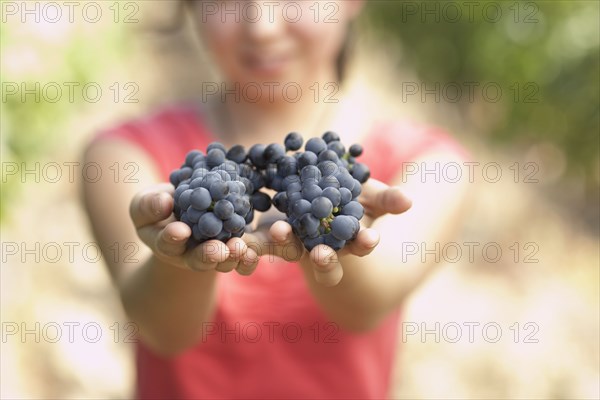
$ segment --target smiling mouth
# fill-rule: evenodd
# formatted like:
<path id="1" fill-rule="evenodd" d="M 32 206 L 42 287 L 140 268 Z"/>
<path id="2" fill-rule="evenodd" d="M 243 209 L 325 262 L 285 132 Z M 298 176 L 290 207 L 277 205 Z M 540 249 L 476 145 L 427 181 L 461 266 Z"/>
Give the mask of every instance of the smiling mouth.
<path id="1" fill-rule="evenodd" d="M 260 73 L 272 74 L 281 72 L 285 67 L 289 61 L 290 57 L 283 55 L 272 56 L 272 55 L 267 56 L 259 55 L 248 55 L 243 58 L 243 65 L 247 68 L 253 71 Z"/>

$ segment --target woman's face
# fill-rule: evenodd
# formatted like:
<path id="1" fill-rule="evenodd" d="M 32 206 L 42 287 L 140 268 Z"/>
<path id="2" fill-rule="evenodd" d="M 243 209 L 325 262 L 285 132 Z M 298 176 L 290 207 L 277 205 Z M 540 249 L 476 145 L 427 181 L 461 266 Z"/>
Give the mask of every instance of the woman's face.
<path id="1" fill-rule="evenodd" d="M 237 82 L 241 84 L 275 82 L 282 84 L 293 82 L 300 83 L 319 82 L 323 84 L 323 79 L 335 79 L 335 64 L 345 39 L 348 23 L 358 14 L 363 0 L 319 1 L 283 1 L 279 0 L 263 1 L 229 0 L 213 1 L 203 0 L 195 2 L 193 15 L 198 26 L 204 43 L 225 79 L 230 82 Z"/>

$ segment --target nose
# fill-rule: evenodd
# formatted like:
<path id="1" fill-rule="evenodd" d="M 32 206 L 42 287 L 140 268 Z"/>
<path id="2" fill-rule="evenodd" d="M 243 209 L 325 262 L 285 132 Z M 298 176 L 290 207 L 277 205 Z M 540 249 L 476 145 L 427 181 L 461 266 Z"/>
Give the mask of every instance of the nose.
<path id="1" fill-rule="evenodd" d="M 268 42 L 278 37 L 283 31 L 285 22 L 277 13 L 277 8 L 274 1 L 251 1 L 244 4 L 242 11 L 245 32 L 249 39 L 258 42 Z"/>

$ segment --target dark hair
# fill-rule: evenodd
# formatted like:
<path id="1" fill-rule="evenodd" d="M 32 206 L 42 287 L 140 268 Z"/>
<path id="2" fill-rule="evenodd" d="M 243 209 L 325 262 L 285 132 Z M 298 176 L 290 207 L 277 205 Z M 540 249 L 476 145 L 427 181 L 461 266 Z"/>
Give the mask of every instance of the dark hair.
<path id="1" fill-rule="evenodd" d="M 348 67 L 349 61 L 354 50 L 355 42 L 356 30 L 354 22 L 350 22 L 347 30 L 345 39 L 337 59 L 336 62 L 336 69 L 338 80 L 341 84 L 346 77 L 348 71 Z"/>

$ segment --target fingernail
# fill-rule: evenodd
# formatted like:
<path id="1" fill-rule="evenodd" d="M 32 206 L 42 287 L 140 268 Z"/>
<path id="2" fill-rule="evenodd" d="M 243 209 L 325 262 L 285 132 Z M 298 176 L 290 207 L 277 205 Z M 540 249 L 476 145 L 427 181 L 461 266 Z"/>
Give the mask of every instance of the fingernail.
<path id="1" fill-rule="evenodd" d="M 152 203 L 152 207 L 154 214 L 159 215 L 161 214 L 162 210 L 162 206 L 161 195 L 159 194 L 157 194 L 153 196 Z"/>
<path id="2" fill-rule="evenodd" d="M 257 256 L 255 255 L 251 255 L 248 253 L 247 253 L 243 260 L 243 264 L 248 267 L 252 266 L 257 260 L 256 261 Z"/>

